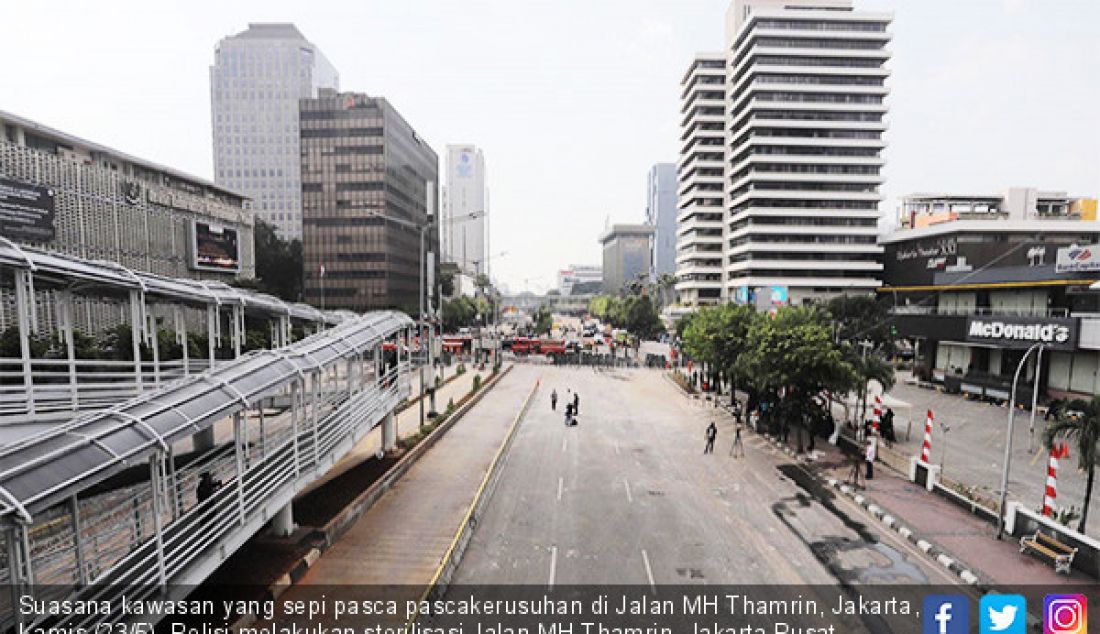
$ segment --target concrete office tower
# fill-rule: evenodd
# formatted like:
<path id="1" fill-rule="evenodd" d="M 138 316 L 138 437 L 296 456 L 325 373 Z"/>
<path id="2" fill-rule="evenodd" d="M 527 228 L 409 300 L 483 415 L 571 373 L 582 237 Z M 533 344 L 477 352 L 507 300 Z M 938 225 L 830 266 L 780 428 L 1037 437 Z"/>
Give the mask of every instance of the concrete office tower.
<path id="1" fill-rule="evenodd" d="M 302 232 L 299 155 L 298 100 L 316 96 L 320 88 L 339 89 L 338 73 L 325 57 L 291 23 L 250 24 L 247 30 L 221 40 L 215 51 L 215 61 L 210 69 L 211 101 L 215 178 L 218 184 L 247 195 L 258 218 L 274 226 L 279 235 L 287 239 L 301 238 Z"/>
<path id="2" fill-rule="evenodd" d="M 654 229 L 651 225 L 637 224 L 617 224 L 610 227 L 599 239 L 603 248 L 602 272 L 604 292 L 617 293 L 627 284 L 635 282 L 647 283 L 651 276 L 650 265 L 651 244 L 654 234 Z"/>
<path id="3" fill-rule="evenodd" d="M 663 274 L 675 274 L 677 185 L 676 166 L 672 163 L 658 163 L 651 167 L 647 176 L 647 197 L 646 222 L 655 228 L 655 232 L 651 257 L 651 273 L 654 278 Z"/>
<path id="4" fill-rule="evenodd" d="M 301 166 L 302 174 L 304 289 L 306 301 L 314 305 L 358 311 L 385 308 L 398 308 L 415 315 L 418 311 L 421 276 L 419 227 L 426 227 L 434 210 L 434 187 L 438 180 L 438 156 L 386 99 L 322 89 L 318 97 L 300 101 Z M 426 268 L 435 269 L 429 254 L 438 253 L 438 239 L 428 230 L 425 243 Z"/>
<path id="5" fill-rule="evenodd" d="M 727 205 L 725 294 L 734 298 L 738 288 L 787 287 L 793 304 L 846 292 L 868 291 L 880 285 L 882 250 L 876 243 L 886 108 L 890 13 L 855 11 L 850 0 L 733 0 L 727 15 Z"/>
<path id="6" fill-rule="evenodd" d="M 487 262 L 488 225 L 486 214 L 486 187 L 484 158 L 481 150 L 471 144 L 447 145 L 446 183 L 441 224 L 441 245 L 444 261 L 457 263 L 461 271 L 468 275 L 475 276 L 479 273 L 488 273 Z"/>
<path id="7" fill-rule="evenodd" d="M 696 56 L 682 79 L 680 137 L 681 147 L 678 165 L 678 193 L 677 236 L 675 260 L 677 281 L 676 288 L 683 305 L 694 306 L 718 303 L 722 296 L 725 202 L 723 188 L 725 181 L 725 56 L 721 53 L 703 53 Z"/>

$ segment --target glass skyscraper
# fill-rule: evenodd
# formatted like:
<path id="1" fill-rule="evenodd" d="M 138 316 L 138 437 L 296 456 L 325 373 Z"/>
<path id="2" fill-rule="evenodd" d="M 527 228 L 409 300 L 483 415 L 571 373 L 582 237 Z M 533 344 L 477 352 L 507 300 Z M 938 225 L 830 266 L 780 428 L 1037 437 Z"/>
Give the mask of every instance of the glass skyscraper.
<path id="1" fill-rule="evenodd" d="M 339 89 L 338 73 L 316 46 L 310 43 L 294 25 L 283 23 L 249 24 L 249 29 L 220 41 L 215 52 L 215 61 L 210 71 L 215 180 L 217 184 L 250 197 L 256 216 L 274 226 L 279 235 L 287 239 L 300 239 L 302 234 L 298 106 L 300 99 L 316 97 L 320 88 Z"/>

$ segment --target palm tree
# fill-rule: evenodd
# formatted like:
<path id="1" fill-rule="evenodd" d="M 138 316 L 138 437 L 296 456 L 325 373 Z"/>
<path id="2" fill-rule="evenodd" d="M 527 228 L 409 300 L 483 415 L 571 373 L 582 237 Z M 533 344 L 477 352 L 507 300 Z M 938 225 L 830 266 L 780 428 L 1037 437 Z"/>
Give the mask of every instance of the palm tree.
<path id="1" fill-rule="evenodd" d="M 1044 444 L 1049 451 L 1057 440 L 1075 441 L 1079 464 L 1081 468 L 1087 471 L 1087 481 L 1081 516 L 1078 530 L 1084 534 L 1100 445 L 1100 396 L 1095 396 L 1090 400 L 1074 400 L 1067 403 L 1061 403 L 1054 410 L 1054 419 L 1047 427 L 1044 433 Z"/>

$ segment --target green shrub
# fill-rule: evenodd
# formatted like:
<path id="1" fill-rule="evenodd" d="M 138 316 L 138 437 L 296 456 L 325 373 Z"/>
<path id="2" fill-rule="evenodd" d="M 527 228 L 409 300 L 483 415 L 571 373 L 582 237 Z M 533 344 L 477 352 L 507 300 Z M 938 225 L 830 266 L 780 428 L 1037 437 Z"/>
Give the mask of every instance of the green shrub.
<path id="1" fill-rule="evenodd" d="M 465 373 L 466 371 L 465 365 L 463 363 L 459 363 L 456 368 L 456 375 L 461 375 Z"/>
<path id="2" fill-rule="evenodd" d="M 476 374 L 473 379 L 471 392 L 477 392 L 480 388 L 482 383 L 481 374 Z"/>

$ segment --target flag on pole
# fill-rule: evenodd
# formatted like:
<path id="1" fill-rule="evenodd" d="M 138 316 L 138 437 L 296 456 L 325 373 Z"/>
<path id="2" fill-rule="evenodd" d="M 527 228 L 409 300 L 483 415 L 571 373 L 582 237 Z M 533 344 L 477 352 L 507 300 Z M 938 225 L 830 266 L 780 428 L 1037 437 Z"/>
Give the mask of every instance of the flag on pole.
<path id="1" fill-rule="evenodd" d="M 930 463 L 931 459 L 931 451 L 932 431 L 934 419 L 933 411 L 929 409 L 927 413 L 926 423 L 921 456 L 921 460 L 926 463 Z"/>
<path id="2" fill-rule="evenodd" d="M 880 426 L 882 411 L 882 402 L 879 396 L 876 394 L 874 406 L 872 422 L 874 435 L 878 435 L 880 432 Z"/>
<path id="3" fill-rule="evenodd" d="M 1061 443 L 1056 445 L 1052 446 L 1049 457 L 1047 478 L 1043 503 L 1042 514 L 1045 516 L 1053 516 L 1053 511 L 1054 503 L 1057 496 L 1057 472 L 1059 459 L 1070 457 L 1067 443 Z"/>

